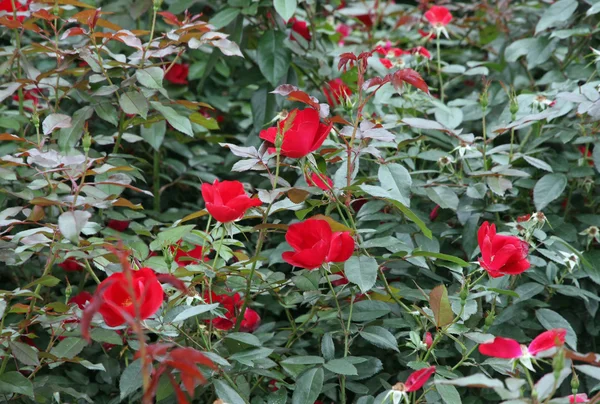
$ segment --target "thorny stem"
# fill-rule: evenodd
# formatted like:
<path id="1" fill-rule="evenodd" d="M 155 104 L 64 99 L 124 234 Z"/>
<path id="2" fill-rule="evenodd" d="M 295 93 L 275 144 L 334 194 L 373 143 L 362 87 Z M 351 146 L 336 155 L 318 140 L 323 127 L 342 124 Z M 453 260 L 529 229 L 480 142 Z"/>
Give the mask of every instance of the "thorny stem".
<path id="1" fill-rule="evenodd" d="M 344 323 L 343 318 L 343 313 L 333 286 L 327 272 L 323 269 L 323 275 L 326 279 L 335 302 L 339 317 L 344 333 L 344 357 L 348 357 L 349 347 L 348 343 L 349 341 L 349 331 Z M 346 394 L 345 383 L 346 379 L 344 375 L 340 375 L 340 393 L 341 403 L 344 404 L 346 403 Z M 350 316 L 348 324 L 350 323 L 351 315 Z M 352 305 L 350 309 L 352 309 Z"/>
<path id="2" fill-rule="evenodd" d="M 159 212 L 161 207 L 160 182 L 160 154 L 159 150 L 154 150 L 153 157 L 153 194 L 154 192 L 153 207 L 154 211 Z"/>
<path id="3" fill-rule="evenodd" d="M 153 7 L 153 13 L 152 22 L 149 40 L 147 44 L 143 49 L 139 67 L 141 70 L 144 66 L 145 58 L 147 52 L 151 45 L 152 41 L 154 37 L 154 34 L 156 23 L 158 9 L 157 7 Z"/>
<path id="4" fill-rule="evenodd" d="M 17 28 L 14 29 L 17 52 L 17 79 L 21 80 L 21 66 L 20 62 L 21 50 L 21 45 L 20 34 Z M 19 115 L 24 117 L 24 95 L 23 90 L 20 86 L 18 90 Z M 13 12 L 14 21 L 17 21 L 17 10 L 15 0 L 11 0 L 11 4 Z M 19 124 L 20 131 L 22 138 L 24 134 L 24 130 L 21 124 Z"/>
<path id="5" fill-rule="evenodd" d="M 513 157 L 513 150 L 514 140 L 515 128 L 511 128 L 510 141 L 509 161 L 509 165 L 512 161 Z"/>

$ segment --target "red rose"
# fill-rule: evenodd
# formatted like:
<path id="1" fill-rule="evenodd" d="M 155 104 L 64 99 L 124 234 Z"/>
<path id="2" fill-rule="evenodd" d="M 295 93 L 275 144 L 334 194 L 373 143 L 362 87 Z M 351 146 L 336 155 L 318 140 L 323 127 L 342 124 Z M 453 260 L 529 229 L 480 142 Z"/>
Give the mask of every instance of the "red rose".
<path id="1" fill-rule="evenodd" d="M 340 286 L 345 285 L 349 283 L 349 281 L 343 272 L 339 272 L 334 275 L 338 275 L 342 277 L 333 281 L 332 280 L 332 285 L 335 286 Z"/>
<path id="2" fill-rule="evenodd" d="M 175 251 L 174 257 L 174 261 L 181 267 L 191 264 L 195 264 L 201 260 L 205 262 L 209 261 L 209 258 L 203 254 L 202 246 L 199 245 L 188 251 L 183 250 L 181 247 L 172 247 L 172 251 Z M 182 241 L 178 241 L 178 245 L 180 245 Z"/>
<path id="3" fill-rule="evenodd" d="M 594 166 L 594 163 L 592 159 L 592 149 L 591 151 L 588 147 L 586 154 L 586 146 L 582 145 L 581 145 L 577 147 L 579 151 L 586 160 L 588 160 L 588 165 L 590 166 Z"/>
<path id="4" fill-rule="evenodd" d="M 479 345 L 479 350 L 481 354 L 488 356 L 505 359 L 516 359 L 521 357 L 526 353 L 533 356 L 564 344 L 566 333 L 566 329 L 552 329 L 541 334 L 534 339 L 527 348 L 521 346 L 518 341 L 508 338 L 496 337 L 488 343 Z"/>
<path id="5" fill-rule="evenodd" d="M 282 258 L 291 265 L 304 268 L 311 270 L 317 268 L 326 262 L 343 262 L 349 259 L 354 250 L 355 243 L 351 235 L 347 232 L 332 232 L 331 228 L 328 222 L 324 220 L 314 219 L 310 219 L 303 222 L 297 223 L 290 225 L 286 233 L 286 241 L 295 250 L 282 253 Z"/>
<path id="6" fill-rule="evenodd" d="M 299 20 L 293 18 L 288 21 L 292 23 L 290 38 L 291 40 L 296 41 L 295 33 L 303 38 L 307 41 L 311 41 L 311 34 L 307 22 Z"/>
<path id="7" fill-rule="evenodd" d="M 103 291 L 102 296 L 103 301 L 99 311 L 107 325 L 111 327 L 115 327 L 124 324 L 126 320 L 123 314 L 126 313 L 131 317 L 135 317 L 134 299 L 138 302 L 140 313 L 140 320 L 143 320 L 153 315 L 160 307 L 163 301 L 164 293 L 161 285 L 157 279 L 153 270 L 149 268 L 142 268 L 136 271 L 132 271 L 131 276 L 133 281 L 133 285 L 128 285 L 128 277 L 123 273 L 115 273 L 103 281 L 98 287 L 101 288 L 108 283 Z M 132 286 L 134 291 L 134 297 L 128 292 Z"/>
<path id="8" fill-rule="evenodd" d="M 327 191 L 333 188 L 333 181 L 328 177 L 323 174 L 317 173 L 312 173 L 311 176 L 306 178 L 308 186 L 315 186 L 319 188 L 324 191 Z"/>
<path id="9" fill-rule="evenodd" d="M 201 189 L 202 196 L 205 202 L 208 212 L 218 221 L 222 223 L 234 221 L 243 217 L 246 211 L 252 207 L 260 206 L 263 203 L 257 198 L 250 198 L 246 193 L 241 182 L 237 181 L 226 181 L 220 182 L 216 179 L 213 184 L 203 183 Z"/>
<path id="10" fill-rule="evenodd" d="M 92 296 L 89 292 L 85 291 L 83 291 L 78 294 L 72 297 L 68 300 L 68 304 L 76 304 L 82 311 L 84 308 L 86 303 L 91 301 L 92 300 Z"/>
<path id="11" fill-rule="evenodd" d="M 269 142 L 275 144 L 278 128 L 281 130 L 286 127 L 286 123 L 290 116 L 293 116 L 293 121 L 289 128 L 283 135 L 283 140 L 281 148 L 281 153 L 285 156 L 292 158 L 301 158 L 312 152 L 316 151 L 322 144 L 331 130 L 333 124 L 327 125 L 321 123 L 318 112 L 313 109 L 310 108 L 302 110 L 294 109 L 285 120 L 280 121 L 277 127 L 272 127 L 260 132 L 260 138 Z"/>
<path id="12" fill-rule="evenodd" d="M 237 313 L 243 304 L 239 293 L 235 293 L 233 296 L 225 295 L 218 295 L 212 292 L 209 300 L 209 296 L 204 296 L 206 301 L 212 301 L 212 303 L 219 303 L 225 310 L 225 318 L 220 317 L 212 320 L 212 322 L 215 328 L 226 331 L 231 330 L 234 326 L 237 320 Z M 254 332 L 260 325 L 261 319 L 257 312 L 252 309 L 247 307 L 244 313 L 244 318 L 240 325 L 240 331 L 245 332 Z"/>
<path id="13" fill-rule="evenodd" d="M 15 7 L 14 9 L 11 0 L 0 0 L 0 8 L 0 14 L 5 14 L 8 20 L 13 20 L 13 11 L 16 9 L 17 12 L 21 12 L 29 10 L 29 5 L 32 0 L 27 0 L 24 4 L 19 0 L 14 0 Z M 22 15 L 17 17 L 17 20 L 21 22 L 26 18 Z M 5 13 L 1 13 L 2 12 L 7 12 Z"/>
<path id="14" fill-rule="evenodd" d="M 452 19 L 452 15 L 446 7 L 440 6 L 433 6 L 424 14 L 425 18 L 429 21 L 430 24 L 437 28 L 445 27 L 450 23 Z"/>
<path id="15" fill-rule="evenodd" d="M 495 278 L 507 275 L 516 275 L 522 273 L 530 267 L 530 263 L 527 259 L 528 249 L 528 244 L 517 237 L 511 236 L 497 235 L 495 225 L 484 221 L 478 232 L 478 242 L 482 256 L 479 260 L 480 265 L 487 271 L 490 276 Z"/>
<path id="16" fill-rule="evenodd" d="M 125 221 L 110 219 L 108 222 L 107 226 L 112 229 L 119 232 L 123 232 L 129 227 L 130 223 L 130 221 Z"/>
<path id="17" fill-rule="evenodd" d="M 436 368 L 434 365 L 430 367 L 421 369 L 414 372 L 409 376 L 404 384 L 404 392 L 412 392 L 420 389 L 429 379 L 435 372 Z"/>
<path id="18" fill-rule="evenodd" d="M 346 98 L 352 94 L 351 89 L 345 84 L 341 78 L 337 78 L 328 82 L 323 88 L 323 92 L 325 95 L 329 104 L 333 106 L 337 105 L 343 101 Z"/>
<path id="19" fill-rule="evenodd" d="M 519 223 L 526 222 L 531 218 L 531 214 L 525 214 L 527 215 L 518 216 L 517 218 L 517 222 Z"/>
<path id="20" fill-rule="evenodd" d="M 164 78 L 168 81 L 174 84 L 179 84 L 183 85 L 188 84 L 188 79 L 187 81 L 189 70 L 189 64 L 181 64 L 177 63 L 172 66 L 169 71 L 165 74 Z"/>
<path id="21" fill-rule="evenodd" d="M 82 271 L 84 268 L 83 264 L 79 263 L 75 258 L 71 257 L 69 258 L 68 258 L 60 264 L 58 264 L 58 266 L 67 272 L 75 272 Z"/>

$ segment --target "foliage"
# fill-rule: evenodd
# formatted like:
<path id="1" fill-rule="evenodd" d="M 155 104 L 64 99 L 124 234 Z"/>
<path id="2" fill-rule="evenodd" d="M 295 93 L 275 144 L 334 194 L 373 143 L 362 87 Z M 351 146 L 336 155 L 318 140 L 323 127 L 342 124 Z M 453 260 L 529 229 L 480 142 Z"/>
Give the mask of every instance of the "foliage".
<path id="1" fill-rule="evenodd" d="M 294 0 L 146 1 L 59 0 L 44 2 L 0 1 L 2 80 L 0 92 L 0 251 L 3 287 L 0 293 L 0 400 L 17 402 L 272 403 L 558 403 L 600 401 L 597 344 L 600 277 L 598 178 L 600 164 L 597 20 L 600 3 L 590 0 L 465 2 L 337 1 Z"/>

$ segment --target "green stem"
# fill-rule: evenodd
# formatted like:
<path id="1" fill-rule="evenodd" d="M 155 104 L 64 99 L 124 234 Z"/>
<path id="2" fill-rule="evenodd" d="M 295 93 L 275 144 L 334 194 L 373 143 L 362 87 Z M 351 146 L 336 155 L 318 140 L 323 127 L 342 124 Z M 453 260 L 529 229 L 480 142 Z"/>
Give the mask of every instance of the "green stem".
<path id="1" fill-rule="evenodd" d="M 30 319 L 34 309 L 37 298 L 36 296 L 40 293 L 42 286 L 41 284 L 38 284 L 34 292 L 34 296 L 32 296 L 31 301 L 28 312 L 26 318 L 28 320 Z M 48 260 L 44 269 L 42 276 L 43 277 L 49 274 L 52 267 L 56 259 L 56 255 L 53 254 Z"/>
<path id="2" fill-rule="evenodd" d="M 141 70 L 144 66 L 145 58 L 147 52 L 151 45 L 154 35 L 156 23 L 158 8 L 159 7 L 153 7 L 153 15 L 151 29 L 150 33 L 150 37 L 146 47 L 144 47 L 139 67 Z"/>
<path id="3" fill-rule="evenodd" d="M 482 125 L 483 145 L 482 153 L 483 157 L 483 170 L 486 171 L 487 169 L 487 160 L 486 156 L 487 142 L 487 138 L 486 117 L 485 110 L 483 110 Z"/>
<path id="4" fill-rule="evenodd" d="M 326 279 L 335 302 L 338 313 L 344 334 L 344 357 L 347 357 L 349 349 L 348 343 L 349 341 L 349 331 L 344 323 L 343 318 L 343 314 L 338 300 L 337 295 L 329 277 L 325 270 L 323 270 L 323 274 Z M 344 404 L 346 403 L 346 391 L 345 385 L 346 379 L 344 375 L 340 375 L 340 393 L 341 403 Z"/>
<path id="5" fill-rule="evenodd" d="M 444 101 L 444 87 L 441 69 L 441 62 L 440 41 L 440 35 L 439 32 L 436 38 L 437 58 L 437 65 L 438 77 L 440 92 L 440 99 L 443 103 Z"/>
<path id="6" fill-rule="evenodd" d="M 101 282 L 95 273 L 93 269 L 89 263 L 88 259 L 84 259 L 84 262 L 86 269 L 94 281 L 98 284 L 102 283 Z"/>
<path id="7" fill-rule="evenodd" d="M 17 79 L 21 80 L 21 68 L 20 64 L 21 48 L 21 44 L 19 31 L 15 27 L 14 31 L 17 51 Z M 19 115 L 24 117 L 24 95 L 23 91 L 20 86 L 18 90 Z M 14 21 L 17 21 L 17 10 L 15 0 L 11 0 L 11 4 L 13 12 Z M 24 135 L 24 131 L 22 126 L 19 122 L 19 128 L 22 138 Z"/>
<path id="8" fill-rule="evenodd" d="M 513 128 L 511 129 L 510 142 L 509 161 L 509 165 L 512 161 L 513 157 L 513 151 L 514 139 L 515 129 Z"/>

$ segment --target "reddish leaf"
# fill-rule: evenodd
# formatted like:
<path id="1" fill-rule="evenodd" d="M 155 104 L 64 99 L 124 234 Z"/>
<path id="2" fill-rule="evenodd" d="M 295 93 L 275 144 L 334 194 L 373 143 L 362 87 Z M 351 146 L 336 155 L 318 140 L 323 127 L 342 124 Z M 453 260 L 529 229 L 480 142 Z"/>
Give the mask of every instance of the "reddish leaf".
<path id="1" fill-rule="evenodd" d="M 212 361 L 203 353 L 198 351 L 193 348 L 189 347 L 182 348 L 177 348 L 171 351 L 171 358 L 177 361 L 180 360 L 186 360 L 208 367 L 212 369 L 216 369 L 216 367 Z"/>
<path id="2" fill-rule="evenodd" d="M 175 369 L 180 370 L 182 380 L 187 391 L 193 392 L 195 388 L 195 381 L 197 380 L 202 383 L 205 383 L 205 378 L 195 365 L 189 363 L 183 362 L 176 362 L 171 360 L 167 360 L 163 363 L 170 367 Z"/>
<path id="3" fill-rule="evenodd" d="M 412 69 L 408 68 L 394 72 L 392 78 L 392 83 L 396 89 L 402 88 L 403 83 L 407 83 L 428 94 L 429 94 L 429 89 L 427 84 L 424 80 L 419 73 Z"/>
<path id="4" fill-rule="evenodd" d="M 65 31 L 61 37 L 61 39 L 63 39 L 74 36 L 85 35 L 88 33 L 83 29 L 79 27 L 73 27 L 75 28 L 71 28 Z"/>
<path id="5" fill-rule="evenodd" d="M 11 16 L 10 19 L 7 15 L 3 15 L 5 16 L 0 17 L 0 25 L 4 26 L 10 29 L 15 29 L 20 28 L 21 24 L 18 20 L 14 20 Z"/>
<path id="6" fill-rule="evenodd" d="M 179 385 L 175 379 L 172 375 L 169 375 L 169 379 L 175 391 L 177 399 L 179 404 L 189 404 L 189 402 L 183 391 L 181 389 Z"/>
<path id="7" fill-rule="evenodd" d="M 437 328 L 450 324 L 453 320 L 453 314 L 448 297 L 448 293 L 446 287 L 443 285 L 439 285 L 430 291 L 429 300 L 430 306 L 435 318 Z"/>
<path id="8" fill-rule="evenodd" d="M 149 357 L 154 358 L 158 356 L 162 356 L 166 355 L 169 349 L 174 346 L 172 343 L 156 343 L 146 346 L 146 352 Z M 138 359 L 140 356 L 140 352 L 139 350 L 134 354 L 134 359 Z"/>
<path id="9" fill-rule="evenodd" d="M 388 75 L 384 77 L 375 77 L 368 80 L 364 82 L 363 89 L 366 89 L 365 90 L 369 88 L 382 85 L 388 83 L 391 79 L 390 75 Z"/>
<path id="10" fill-rule="evenodd" d="M 344 53 L 340 55 L 340 59 L 338 65 L 338 70 L 342 71 L 342 68 L 345 72 L 347 69 L 352 67 L 358 59 L 354 53 L 348 52 L 349 53 Z"/>
<path id="11" fill-rule="evenodd" d="M 296 101 L 304 103 L 316 109 L 318 109 L 318 102 L 306 93 L 302 91 L 293 91 L 288 94 L 288 100 L 292 101 Z"/>
<path id="12" fill-rule="evenodd" d="M 161 15 L 166 23 L 171 25 L 178 26 L 182 26 L 182 24 L 174 14 L 170 12 L 166 11 L 162 11 L 157 14 Z"/>
<path id="13" fill-rule="evenodd" d="M 91 300 L 85 308 L 80 322 L 82 336 L 88 343 L 91 342 L 90 327 L 91 321 L 93 317 L 98 311 L 104 302 L 103 297 L 104 290 L 114 282 L 112 281 L 108 281 L 101 286 L 97 288 Z"/>
<path id="14" fill-rule="evenodd" d="M 58 16 L 51 14 L 46 10 L 44 9 L 40 9 L 40 10 L 33 12 L 32 15 L 34 17 L 49 21 L 55 20 L 59 18 Z"/>

